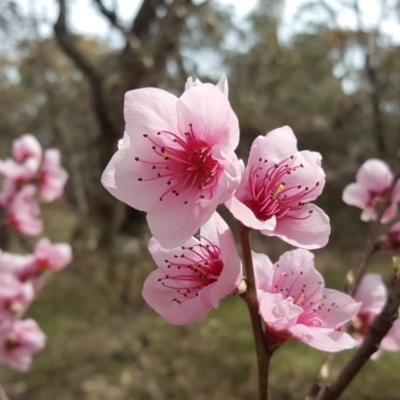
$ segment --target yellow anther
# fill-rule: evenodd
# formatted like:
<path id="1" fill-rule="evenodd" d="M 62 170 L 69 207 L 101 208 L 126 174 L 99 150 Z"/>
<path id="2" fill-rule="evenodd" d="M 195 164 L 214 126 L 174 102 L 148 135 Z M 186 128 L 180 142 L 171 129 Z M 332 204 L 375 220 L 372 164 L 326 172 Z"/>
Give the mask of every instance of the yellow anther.
<path id="1" fill-rule="evenodd" d="M 304 301 L 306 297 L 304 293 L 302 293 L 298 300 L 297 300 L 295 304 L 298 305 L 300 305 L 303 301 L 304 303 Z"/>
<path id="2" fill-rule="evenodd" d="M 285 186 L 285 184 L 281 183 L 276 189 L 273 193 L 272 197 L 274 198 L 278 197 L 279 193 L 284 190 Z"/>

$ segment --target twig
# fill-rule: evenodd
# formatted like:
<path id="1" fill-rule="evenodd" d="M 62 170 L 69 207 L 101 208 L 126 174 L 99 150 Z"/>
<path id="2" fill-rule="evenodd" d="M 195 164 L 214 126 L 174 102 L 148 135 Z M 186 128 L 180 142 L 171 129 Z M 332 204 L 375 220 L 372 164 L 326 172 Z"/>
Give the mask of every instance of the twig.
<path id="1" fill-rule="evenodd" d="M 2 385 L 0 383 L 0 400 L 9 400 L 9 398 L 6 393 Z"/>
<path id="2" fill-rule="evenodd" d="M 322 382 L 327 378 L 329 374 L 329 370 L 334 358 L 334 353 L 327 353 L 326 359 L 320 368 L 307 395 L 305 400 L 311 400 L 317 398 L 322 388 Z"/>
<path id="3" fill-rule="evenodd" d="M 389 287 L 387 300 L 383 309 L 379 315 L 374 320 L 368 329 L 364 340 L 361 345 L 341 371 L 339 375 L 321 394 L 318 400 L 334 400 L 338 398 L 351 382 L 365 364 L 370 358 L 379 348 L 380 343 L 390 330 L 394 322 L 398 317 L 398 312 L 400 305 L 400 285 L 399 272 L 400 260 L 397 259 Z"/>
<path id="4" fill-rule="evenodd" d="M 239 229 L 239 233 L 244 267 L 246 272 L 247 284 L 247 289 L 243 296 L 242 296 L 246 302 L 250 315 L 257 356 L 259 392 L 259 400 L 268 400 L 268 375 L 270 359 L 273 353 L 268 348 L 268 344 L 264 333 L 261 319 L 258 312 L 259 308 L 259 304 L 257 296 L 255 278 L 249 236 L 251 230 L 238 221 Z"/>

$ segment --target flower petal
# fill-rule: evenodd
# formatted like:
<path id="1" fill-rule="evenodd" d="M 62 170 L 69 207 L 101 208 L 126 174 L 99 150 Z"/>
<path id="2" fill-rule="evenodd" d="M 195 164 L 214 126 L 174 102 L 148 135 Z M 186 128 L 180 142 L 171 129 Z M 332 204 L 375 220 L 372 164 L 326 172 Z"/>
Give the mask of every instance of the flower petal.
<path id="1" fill-rule="evenodd" d="M 349 349 L 354 347 L 356 343 L 354 339 L 349 335 L 347 333 L 335 331 L 331 331 L 328 333 L 322 329 L 316 328 L 311 328 L 304 325 L 299 324 L 292 327 L 289 331 L 292 333 L 293 337 L 306 344 L 319 350 L 330 352 L 337 352 L 342 350 Z"/>
<path id="2" fill-rule="evenodd" d="M 315 249 L 323 247 L 327 244 L 330 233 L 329 217 L 318 207 L 313 204 L 305 204 L 300 210 L 290 213 L 290 216 L 285 216 L 277 219 L 277 224 L 274 231 L 267 230 L 263 230 L 260 232 L 268 236 L 277 236 L 288 243 L 300 247 L 307 249 Z"/>

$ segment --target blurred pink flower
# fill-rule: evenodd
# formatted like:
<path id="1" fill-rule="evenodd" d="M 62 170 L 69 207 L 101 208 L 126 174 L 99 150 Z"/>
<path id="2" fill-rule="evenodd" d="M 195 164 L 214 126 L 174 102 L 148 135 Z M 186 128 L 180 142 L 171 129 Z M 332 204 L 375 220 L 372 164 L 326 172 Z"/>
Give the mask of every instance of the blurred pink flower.
<path id="1" fill-rule="evenodd" d="M 46 238 L 42 238 L 36 245 L 34 251 L 34 255 L 38 271 L 43 270 L 59 271 L 65 268 L 72 260 L 72 249 L 70 245 L 66 243 L 59 243 L 53 244 Z"/>
<path id="2" fill-rule="evenodd" d="M 145 282 L 142 294 L 147 303 L 167 321 L 177 325 L 189 324 L 201 318 L 214 307 L 218 307 L 220 300 L 235 291 L 242 279 L 242 271 L 241 262 L 237 253 L 234 239 L 228 226 L 218 214 L 214 213 L 209 221 L 202 227 L 198 238 L 192 237 L 183 246 L 169 250 L 162 248 L 157 240 L 152 238 L 149 244 L 150 251 L 159 268 L 151 273 Z"/>
<path id="3" fill-rule="evenodd" d="M 60 151 L 57 149 L 47 149 L 44 154 L 43 161 L 40 171 L 40 194 L 43 199 L 50 202 L 62 196 L 64 189 L 64 187 L 68 179 L 68 174 L 65 169 L 61 167 L 60 162 Z"/>
<path id="4" fill-rule="evenodd" d="M 354 297 L 356 301 L 361 302 L 361 307 L 356 317 L 353 318 L 353 324 L 355 331 L 354 335 L 358 343 L 361 343 L 366 333 L 369 326 L 377 315 L 380 313 L 387 299 L 387 289 L 380 274 L 371 273 L 364 276 L 360 284 Z M 400 320 L 397 319 L 388 333 L 381 343 L 380 348 L 382 350 L 393 351 L 400 351 Z M 377 359 L 376 354 L 373 358 Z"/>
<path id="5" fill-rule="evenodd" d="M 134 90 L 127 93 L 125 99 L 126 132 L 117 152 L 113 157 L 102 176 L 102 183 L 115 197 L 133 207 L 147 212 L 147 219 L 153 236 L 164 247 L 173 248 L 186 241 L 210 218 L 216 207 L 231 197 L 240 180 L 240 164 L 234 152 L 238 144 L 239 136 L 239 128 L 238 121 L 226 97 L 216 86 L 209 84 L 199 84 L 187 90 L 178 98 L 160 89 L 150 88 Z"/>
<path id="6" fill-rule="evenodd" d="M 38 171 L 42 158 L 42 149 L 38 141 L 33 135 L 26 134 L 13 141 L 13 159 L 0 160 L 0 174 L 4 175 L 7 178 L 12 180 L 19 185 L 27 182 L 34 177 Z"/>
<path id="7" fill-rule="evenodd" d="M 30 184 L 22 187 L 13 198 L 9 205 L 7 210 L 9 226 L 27 235 L 37 235 L 41 233 L 43 229 L 43 223 L 41 219 L 39 219 L 40 209 L 35 199 L 36 191 L 36 187 Z"/>
<path id="8" fill-rule="evenodd" d="M 31 254 L 27 255 L 23 255 L 0 251 L 0 273 L 10 273 L 17 277 L 20 281 L 24 282 L 26 280 L 21 276 L 25 275 L 24 271 L 32 269 L 36 263 L 35 257 Z"/>
<path id="9" fill-rule="evenodd" d="M 295 339 L 320 350 L 334 352 L 350 348 L 356 344 L 348 333 L 340 332 L 340 328 L 358 312 L 360 304 L 355 302 L 351 297 L 338 291 L 324 288 L 324 281 L 322 275 L 314 268 L 313 254 L 306 250 L 298 249 L 283 254 L 274 266 L 266 255 L 253 253 L 253 257 L 256 275 L 260 308 L 259 312 L 266 324 L 269 334 L 278 342 L 283 342 L 289 339 Z"/>
<path id="10" fill-rule="evenodd" d="M 386 234 L 381 235 L 378 239 L 377 244 L 378 248 L 383 249 L 393 250 L 396 251 L 400 251 L 400 222 L 398 222 L 392 226 Z"/>
<path id="11" fill-rule="evenodd" d="M 46 339 L 44 334 L 35 321 L 31 319 L 14 321 L 6 320 L 1 323 L 0 328 L 0 362 L 10 365 L 12 367 L 21 371 L 27 371 L 31 364 L 33 355 L 44 348 Z"/>
<path id="12" fill-rule="evenodd" d="M 12 150 L 12 155 L 15 161 L 22 164 L 28 159 L 32 158 L 37 160 L 39 165 L 42 157 L 42 148 L 36 137 L 31 134 L 25 134 L 13 141 Z"/>
<path id="13" fill-rule="evenodd" d="M 39 269 L 37 262 L 33 254 L 25 255 L 15 254 L 7 252 L 0 252 L 0 273 L 4 273 L 4 272 L 13 274 L 20 282 L 24 283 L 28 282 L 32 283 L 33 288 L 35 293 L 37 293 L 42 289 L 44 285 L 44 281 L 42 275 L 42 270 Z"/>
<path id="14" fill-rule="evenodd" d="M 321 209 L 312 204 L 307 204 L 317 198 L 321 193 L 325 183 L 325 174 L 321 166 L 321 155 L 315 152 L 297 150 L 297 141 L 291 129 L 286 126 L 272 131 L 265 136 L 260 136 L 256 138 L 252 145 L 247 166 L 243 174 L 242 180 L 237 190 L 232 198 L 225 203 L 235 217 L 248 227 L 259 230 L 264 234 L 270 236 L 278 236 L 283 240 L 295 246 L 311 249 L 319 248 L 326 245 L 330 232 L 329 218 Z"/>
<path id="15" fill-rule="evenodd" d="M 0 206 L 7 208 L 16 194 L 17 192 L 17 188 L 15 182 L 10 179 L 6 178 L 3 181 L 3 187 L 0 193 Z"/>
<path id="16" fill-rule="evenodd" d="M 21 283 L 12 273 L 0 272 L 0 320 L 18 318 L 20 318 L 32 301 L 35 293 L 31 282 Z"/>
<path id="17" fill-rule="evenodd" d="M 356 176 L 356 183 L 351 183 L 345 187 L 342 198 L 345 203 L 362 209 L 361 219 L 365 222 L 376 219 L 378 206 L 383 203 L 386 194 L 394 179 L 393 174 L 389 166 L 384 162 L 378 159 L 368 159 L 359 169 Z M 382 222 L 385 223 L 391 220 L 397 213 L 397 203 L 400 199 L 400 180 L 396 185 L 392 195 L 391 200 L 382 217 Z"/>

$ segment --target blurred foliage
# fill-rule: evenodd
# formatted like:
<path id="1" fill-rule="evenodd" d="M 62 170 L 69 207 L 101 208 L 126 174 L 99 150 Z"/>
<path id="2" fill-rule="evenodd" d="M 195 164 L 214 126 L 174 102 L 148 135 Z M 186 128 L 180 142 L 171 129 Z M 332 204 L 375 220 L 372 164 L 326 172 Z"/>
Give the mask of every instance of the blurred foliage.
<path id="1" fill-rule="evenodd" d="M 321 152 L 327 176 L 326 188 L 318 203 L 330 215 L 333 229 L 328 253 L 318 253 L 333 285 L 340 288 L 344 280 L 344 272 L 356 263 L 366 236 L 366 225 L 359 220 L 360 210 L 342 204 L 341 194 L 345 185 L 353 180 L 359 166 L 366 158 L 379 157 L 390 163 L 400 146 L 400 46 L 384 34 L 381 25 L 342 29 L 337 22 L 338 13 L 350 10 L 346 1 L 309 1 L 295 17 L 307 21 L 292 31 L 290 38 L 282 39 L 284 0 L 261 0 L 252 14 L 238 22 L 232 11 L 216 1 L 192 2 L 188 0 L 145 0 L 134 20 L 122 24 L 113 9 L 99 8 L 114 3 L 94 0 L 93 5 L 122 40 L 107 41 L 68 31 L 68 11 L 73 2 L 58 0 L 60 11 L 57 35 L 43 36 L 39 26 L 49 24 L 49 19 L 22 10 L 16 0 L 2 0 L 0 4 L 0 158 L 7 155 L 12 140 L 27 131 L 35 134 L 44 146 L 58 146 L 63 152 L 63 163 L 71 175 L 67 188 L 67 201 L 55 203 L 46 214 L 52 237 L 72 242 L 77 255 L 74 267 L 50 283 L 32 311 L 49 335 L 49 347 L 38 359 L 33 371 L 23 378 L 11 373 L 6 373 L 7 389 L 15 400 L 80 399 L 241 399 L 254 398 L 255 378 L 251 336 L 243 304 L 234 298 L 204 321 L 187 328 L 173 328 L 140 306 L 140 287 L 152 265 L 147 256 L 143 256 L 149 235 L 142 215 L 116 201 L 100 186 L 99 179 L 123 132 L 123 94 L 128 90 L 149 85 L 159 87 L 179 95 L 188 76 L 215 82 L 224 71 L 230 82 L 230 101 L 241 125 L 241 142 L 238 153 L 245 161 L 254 138 L 282 125 L 290 125 L 298 137 L 299 148 Z M 272 389 L 277 399 L 290 399 L 307 390 L 307 382 L 316 372 L 323 355 L 298 345 L 283 348 L 273 368 Z M 398 361 L 395 356 L 385 354 L 383 362 L 370 365 L 344 398 L 394 399 L 398 373 Z M 260 240 L 256 237 L 255 248 L 277 258 L 288 246 L 274 239 Z M 393 2 L 393 10 L 398 12 L 400 2 Z M 394 384 L 385 387 L 386 377 Z"/>

